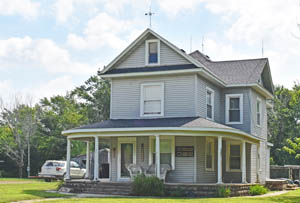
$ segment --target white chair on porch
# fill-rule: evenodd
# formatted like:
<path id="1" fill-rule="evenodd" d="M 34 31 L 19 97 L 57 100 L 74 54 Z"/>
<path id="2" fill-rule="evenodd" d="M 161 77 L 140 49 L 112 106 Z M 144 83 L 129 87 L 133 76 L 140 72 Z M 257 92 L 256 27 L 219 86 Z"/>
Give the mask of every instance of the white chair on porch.
<path id="1" fill-rule="evenodd" d="M 165 180 L 166 178 L 167 172 L 171 170 L 171 166 L 168 164 L 161 164 L 160 167 L 160 172 L 159 179 L 164 181 L 165 184 Z M 155 164 L 151 164 L 145 172 L 145 175 L 148 176 L 156 176 L 156 166 Z"/>
<path id="2" fill-rule="evenodd" d="M 143 170 L 141 166 L 136 164 L 129 164 L 127 168 L 130 174 L 131 180 L 134 180 L 134 176 L 135 177 L 138 175 L 143 174 Z"/>

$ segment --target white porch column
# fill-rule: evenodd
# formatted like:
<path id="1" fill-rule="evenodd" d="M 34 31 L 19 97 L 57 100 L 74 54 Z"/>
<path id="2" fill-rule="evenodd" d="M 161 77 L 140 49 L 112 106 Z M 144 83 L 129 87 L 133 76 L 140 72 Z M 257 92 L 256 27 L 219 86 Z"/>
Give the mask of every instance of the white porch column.
<path id="1" fill-rule="evenodd" d="M 242 144 L 242 183 L 246 183 L 247 182 L 246 179 L 246 143 L 243 139 Z"/>
<path id="2" fill-rule="evenodd" d="M 95 150 L 94 154 L 95 152 L 94 157 L 94 181 L 97 181 L 99 178 L 99 138 L 97 135 L 95 138 Z"/>
<path id="3" fill-rule="evenodd" d="M 155 153 L 156 157 L 156 174 L 159 179 L 160 177 L 160 140 L 159 135 L 155 135 L 156 139 L 156 155 Z"/>
<path id="4" fill-rule="evenodd" d="M 222 180 L 222 138 L 220 135 L 218 138 L 218 179 L 217 184 L 221 184 L 223 183 Z"/>
<path id="5" fill-rule="evenodd" d="M 86 150 L 86 171 L 85 178 L 89 178 L 90 176 L 90 143 L 91 142 L 87 141 Z"/>
<path id="6" fill-rule="evenodd" d="M 255 145 L 257 146 L 257 150 L 256 163 L 256 169 L 257 181 L 259 184 L 260 180 L 260 144 Z"/>
<path id="7" fill-rule="evenodd" d="M 66 171 L 66 175 L 65 179 L 68 179 L 66 180 L 70 179 L 70 167 L 71 151 L 71 141 L 68 137 L 67 139 L 67 158 Z"/>

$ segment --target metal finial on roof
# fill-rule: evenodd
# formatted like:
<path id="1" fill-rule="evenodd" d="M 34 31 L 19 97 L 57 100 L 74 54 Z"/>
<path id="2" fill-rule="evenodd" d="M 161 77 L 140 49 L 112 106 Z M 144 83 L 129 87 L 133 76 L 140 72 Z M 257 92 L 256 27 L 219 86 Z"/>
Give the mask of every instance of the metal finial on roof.
<path id="1" fill-rule="evenodd" d="M 147 16 L 149 16 L 149 28 L 151 28 L 151 24 L 152 18 L 151 20 L 152 15 L 156 14 L 152 12 L 151 9 L 151 3 L 150 1 L 149 11 L 146 13 L 144 14 Z"/>

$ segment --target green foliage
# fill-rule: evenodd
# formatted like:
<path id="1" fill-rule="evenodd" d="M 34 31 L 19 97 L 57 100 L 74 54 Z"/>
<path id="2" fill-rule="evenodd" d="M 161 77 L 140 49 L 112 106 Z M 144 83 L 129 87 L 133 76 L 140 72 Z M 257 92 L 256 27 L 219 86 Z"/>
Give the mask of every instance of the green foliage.
<path id="1" fill-rule="evenodd" d="M 268 127 L 269 131 L 268 134 L 272 135 L 269 140 L 269 141 L 275 145 L 271 149 L 271 157 L 273 158 L 274 164 L 280 165 L 289 164 L 300 164 L 300 159 L 295 159 L 295 158 L 299 152 L 297 148 L 293 148 L 297 145 L 296 139 L 300 138 L 300 126 L 299 122 L 300 118 L 300 86 L 297 82 L 291 90 L 290 90 L 282 86 L 277 86 L 275 89 L 275 96 L 273 101 L 274 105 L 273 110 L 268 110 Z"/>
<path id="2" fill-rule="evenodd" d="M 250 186 L 249 194 L 250 193 L 252 195 L 259 195 L 266 194 L 268 191 L 268 189 L 261 185 L 252 185 L 254 186 Z"/>
<path id="3" fill-rule="evenodd" d="M 136 176 L 133 182 L 133 185 L 132 190 L 134 195 L 141 196 L 163 196 L 165 192 L 165 190 L 163 182 L 156 177 L 154 176 L 146 177 L 146 176 L 142 174 L 137 176 Z"/>
<path id="4" fill-rule="evenodd" d="M 228 187 L 224 187 L 226 186 L 222 187 L 224 186 L 220 187 L 219 187 L 217 192 L 217 196 L 220 197 L 229 197 L 231 193 L 231 189 Z"/>

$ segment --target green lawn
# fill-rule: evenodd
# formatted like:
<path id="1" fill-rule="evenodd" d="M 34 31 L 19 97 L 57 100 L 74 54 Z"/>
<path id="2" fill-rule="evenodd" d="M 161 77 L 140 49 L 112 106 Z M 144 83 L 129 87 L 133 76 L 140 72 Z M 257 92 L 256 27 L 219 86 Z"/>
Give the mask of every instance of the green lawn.
<path id="1" fill-rule="evenodd" d="M 1 178 L 0 181 L 0 202 L 7 202 L 23 200 L 37 199 L 55 197 L 63 197 L 64 195 L 49 193 L 45 192 L 45 190 L 52 190 L 56 188 L 58 183 L 59 182 L 54 182 L 48 183 L 38 180 L 19 179 L 15 179 Z"/>
<path id="2" fill-rule="evenodd" d="M 225 202 L 232 203 L 277 203 L 300 203 L 300 189 L 298 190 L 289 192 L 280 196 L 260 198 L 259 197 L 251 198 L 240 197 L 236 198 L 193 198 L 189 199 L 185 198 L 84 198 L 80 199 L 76 198 L 72 198 L 57 200 L 50 201 L 51 203 L 62 202 L 92 202 L 107 203 L 105 202 L 114 203 L 177 203 L 181 202 L 186 203 L 221 203 Z M 47 183 L 42 181 L 35 180 L 21 179 L 0 179 L 0 202 L 7 202 L 25 200 L 38 199 L 60 197 L 66 197 L 63 195 L 61 195 L 50 193 L 45 192 L 45 190 L 51 190 L 55 189 L 58 183 L 56 182 Z"/>
<path id="3" fill-rule="evenodd" d="M 300 201 L 300 189 L 298 190 L 289 192 L 289 193 L 283 195 L 271 197 L 259 198 L 260 197 L 252 198 L 239 197 L 235 198 L 194 198 L 190 199 L 184 198 L 178 198 L 174 199 L 170 198 L 95 198 L 73 199 L 68 199 L 53 201 L 50 202 L 52 203 L 71 202 L 75 201 L 78 202 L 90 202 L 105 203 L 109 202 L 110 203 L 224 203 L 222 202 L 231 203 L 286 203 L 299 203 Z"/>

